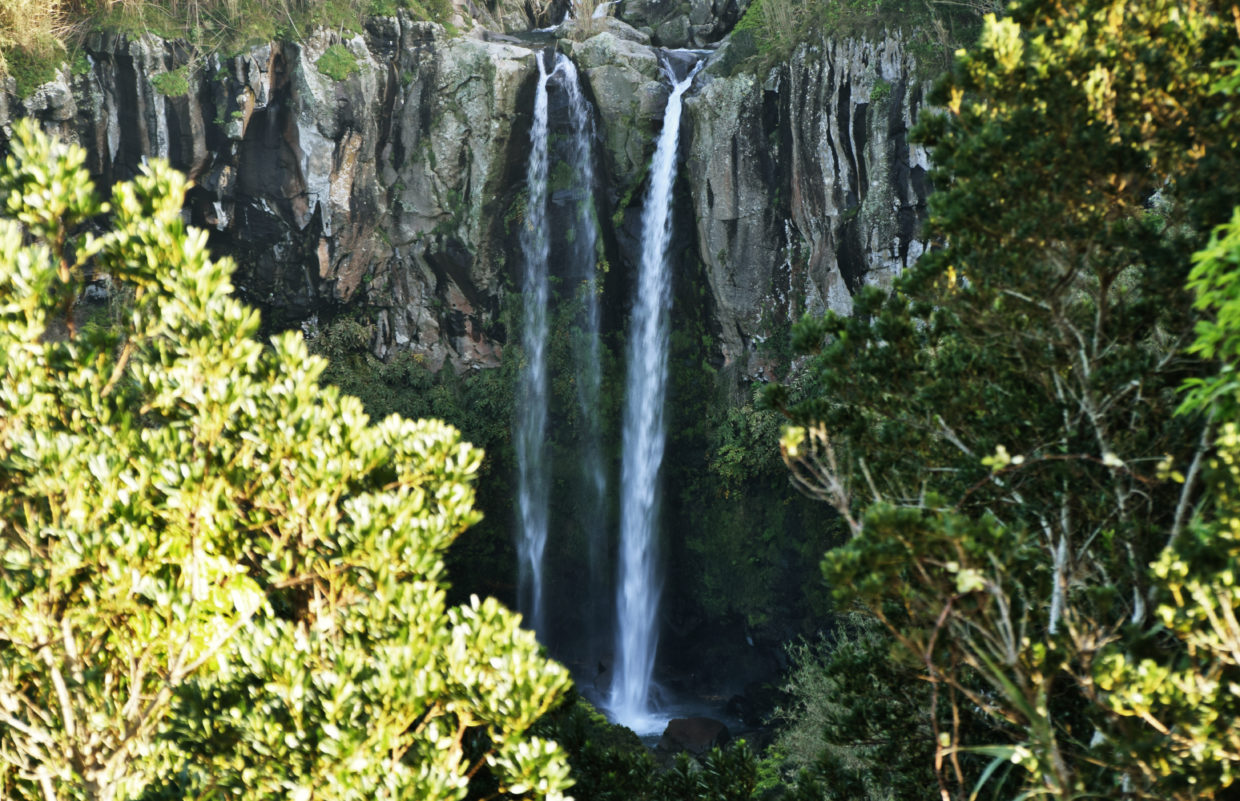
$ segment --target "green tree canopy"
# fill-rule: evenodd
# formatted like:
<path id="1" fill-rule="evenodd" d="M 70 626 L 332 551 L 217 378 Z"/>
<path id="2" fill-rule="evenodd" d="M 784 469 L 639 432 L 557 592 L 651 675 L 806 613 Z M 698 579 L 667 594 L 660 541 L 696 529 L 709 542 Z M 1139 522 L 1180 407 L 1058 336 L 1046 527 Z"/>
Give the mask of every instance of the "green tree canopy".
<path id="1" fill-rule="evenodd" d="M 231 264 L 207 257 L 205 232 L 185 227 L 181 211 L 185 179 L 158 161 L 102 204 L 83 169 L 84 151 L 50 141 L 25 124 L 17 126 L 0 180 L 0 676 L 0 797 L 18 799 L 236 798 L 241 799 L 460 799 L 470 792 L 557 799 L 568 783 L 566 763 L 556 745 L 527 732 L 569 684 L 565 670 L 542 657 L 532 634 L 492 599 L 446 609 L 442 551 L 474 519 L 472 478 L 481 454 L 439 421 L 367 420 L 358 402 L 316 382 L 325 365 L 294 333 L 257 343 L 258 316 L 231 297 Z M 116 325 L 83 324 L 76 308 L 86 271 L 109 282 L 113 295 L 126 297 Z M 90 233 L 90 224 L 105 213 L 109 230 Z"/>
<path id="2" fill-rule="evenodd" d="M 901 278 L 890 296 L 871 288 L 858 294 L 855 316 L 805 320 L 797 329 L 798 345 L 812 353 L 812 391 L 802 399 L 776 388 L 770 397 L 798 422 L 783 441 L 796 480 L 841 511 L 850 541 L 829 553 L 823 567 L 840 601 L 859 601 L 883 618 L 931 682 L 936 764 L 943 792 L 962 798 L 983 787 L 1001 797 L 1025 791 L 1057 797 L 1208 797 L 1231 779 L 1188 754 L 1159 724 L 1121 712 L 1097 679 L 1114 671 L 1114 654 L 1189 647 L 1167 636 L 1153 607 L 1163 597 L 1162 580 L 1147 568 L 1163 549 L 1181 543 L 1203 498 L 1203 472 L 1214 437 L 1208 413 L 1177 414 L 1182 383 L 1209 373 L 1209 362 L 1186 353 L 1199 316 L 1185 287 L 1193 254 L 1240 200 L 1234 97 L 1216 86 L 1238 41 L 1234 3 L 1187 0 L 1027 0 L 1006 19 L 987 18 L 978 47 L 961 55 L 932 97 L 945 110 L 928 118 L 919 130 L 936 166 L 929 232 L 936 246 Z M 987 759 L 971 776 L 963 757 Z"/>

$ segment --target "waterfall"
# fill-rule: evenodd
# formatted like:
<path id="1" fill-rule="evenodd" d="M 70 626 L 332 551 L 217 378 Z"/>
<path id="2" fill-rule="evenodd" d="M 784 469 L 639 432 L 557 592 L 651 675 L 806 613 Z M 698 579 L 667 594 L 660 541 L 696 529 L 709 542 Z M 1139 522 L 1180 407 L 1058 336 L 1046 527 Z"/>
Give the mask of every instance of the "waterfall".
<path id="1" fill-rule="evenodd" d="M 672 86 L 650 171 L 649 184 L 642 215 L 642 254 L 628 339 L 626 392 L 622 440 L 620 571 L 617 593 L 617 661 L 609 708 L 615 721 L 641 733 L 655 730 L 659 723 L 651 714 L 650 695 L 657 642 L 657 613 L 661 590 L 656 573 L 657 524 L 659 501 L 659 476 L 665 445 L 664 410 L 667 380 L 671 293 L 667 254 L 671 233 L 671 198 L 675 178 L 683 97 L 701 64 L 678 82 L 670 64 L 664 65 Z"/>
<path id="2" fill-rule="evenodd" d="M 524 264 L 522 295 L 524 361 L 521 365 L 517 397 L 514 439 L 518 470 L 518 605 L 529 626 L 539 633 L 544 632 L 543 585 L 543 562 L 548 526 L 549 471 L 546 442 L 548 407 L 546 348 L 548 333 L 547 309 L 549 293 L 548 268 L 549 245 L 546 227 L 546 207 L 548 164 L 548 74 L 541 51 L 537 59 L 539 72 L 530 137 L 531 149 L 526 175 L 527 199 L 524 224 L 519 235 Z"/>
<path id="3" fill-rule="evenodd" d="M 597 222 L 593 198 L 594 182 L 593 150 L 594 128 L 590 107 L 582 92 L 576 67 L 569 58 L 560 54 L 556 69 L 563 74 L 571 129 L 570 164 L 574 178 L 572 188 L 577 208 L 573 228 L 570 276 L 575 286 L 580 307 L 572 349 L 578 408 L 581 423 L 578 441 L 581 475 L 581 513 L 586 532 L 589 572 L 586 593 L 586 623 L 594 633 L 606 631 L 609 608 L 600 601 L 600 589 L 609 585 L 606 567 L 607 524 L 606 519 L 606 477 L 599 412 L 601 385 L 600 342 L 600 288 L 596 267 Z"/>

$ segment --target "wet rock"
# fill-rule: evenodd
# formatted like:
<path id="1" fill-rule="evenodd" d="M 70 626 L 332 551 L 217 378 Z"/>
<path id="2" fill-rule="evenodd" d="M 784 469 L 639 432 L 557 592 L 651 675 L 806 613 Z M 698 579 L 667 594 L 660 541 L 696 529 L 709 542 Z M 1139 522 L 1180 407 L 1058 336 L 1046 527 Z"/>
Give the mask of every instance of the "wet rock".
<path id="1" fill-rule="evenodd" d="M 631 196 L 634 185 L 644 177 L 653 149 L 656 127 L 660 124 L 670 90 L 655 50 L 640 42 L 605 31 L 571 47 L 571 52 L 596 104 L 603 149 L 604 170 L 610 176 L 618 198 Z"/>
<path id="2" fill-rule="evenodd" d="M 651 38 L 649 34 L 639 30 L 620 19 L 613 16 L 605 16 L 584 22 L 569 19 L 565 22 L 556 36 L 574 41 L 584 41 L 594 36 L 605 32 L 619 39 L 630 41 L 646 46 L 651 45 Z"/>
<path id="3" fill-rule="evenodd" d="M 677 753 L 686 751 L 695 756 L 700 756 L 715 747 L 723 746 L 730 741 L 730 734 L 726 725 L 720 721 L 705 717 L 673 718 L 668 724 L 657 746 L 659 750 L 668 753 Z"/>
<path id="4" fill-rule="evenodd" d="M 781 692 L 770 684 L 750 681 L 745 687 L 743 693 L 734 695 L 729 700 L 724 712 L 747 726 L 756 728 L 766 725 L 781 699 Z"/>
<path id="5" fill-rule="evenodd" d="M 702 47 L 717 42 L 731 30 L 749 5 L 749 0 L 688 0 L 681 2 L 666 0 L 625 0 L 620 15 L 626 22 L 638 28 L 652 29 L 654 44 L 667 48 Z"/>

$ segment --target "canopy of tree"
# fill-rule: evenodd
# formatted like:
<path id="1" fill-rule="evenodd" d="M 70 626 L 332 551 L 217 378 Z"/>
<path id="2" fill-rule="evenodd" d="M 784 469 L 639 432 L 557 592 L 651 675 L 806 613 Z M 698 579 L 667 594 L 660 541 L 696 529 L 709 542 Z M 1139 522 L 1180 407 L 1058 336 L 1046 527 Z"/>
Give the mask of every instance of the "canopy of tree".
<path id="1" fill-rule="evenodd" d="M 930 232 L 936 244 L 887 294 L 871 288 L 858 296 L 855 316 L 805 320 L 795 335 L 812 357 L 810 391 L 801 397 L 777 387 L 769 398 L 795 418 L 782 443 L 797 482 L 837 508 L 847 529 L 848 543 L 828 553 L 823 567 L 839 602 L 861 604 L 882 620 L 899 645 L 896 661 L 928 681 L 930 745 L 941 797 L 1210 798 L 1231 783 L 1240 758 L 1240 624 L 1234 578 L 1237 562 L 1236 452 L 1237 222 L 1209 238 L 1240 200 L 1234 64 L 1238 21 L 1236 3 L 1187 0 L 1028 0 L 1003 19 L 988 18 L 978 46 L 958 59 L 934 95 L 943 108 L 920 127 L 937 169 Z"/>
<path id="2" fill-rule="evenodd" d="M 495 794 L 556 799 L 568 784 L 566 763 L 558 746 L 527 731 L 569 685 L 566 670 L 545 659 L 517 617 L 490 600 L 445 608 L 442 552 L 475 518 L 471 481 L 481 455 L 441 422 L 389 418 L 372 425 L 356 400 L 317 383 L 325 361 L 309 356 L 299 334 L 285 334 L 266 347 L 254 340 L 259 317 L 230 296 L 230 263 L 207 258 L 204 232 L 186 228 L 180 216 L 185 179 L 157 161 L 136 181 L 115 185 L 109 205 L 97 199 L 78 148 L 56 144 L 23 123 L 0 175 L 0 699 L 0 797 L 10 799 L 234 798 L 239 799 L 448 799 Z M 86 270 L 108 279 L 118 312 L 109 325 L 83 320 L 76 309 Z M 109 230 L 88 230 L 105 213 Z"/>

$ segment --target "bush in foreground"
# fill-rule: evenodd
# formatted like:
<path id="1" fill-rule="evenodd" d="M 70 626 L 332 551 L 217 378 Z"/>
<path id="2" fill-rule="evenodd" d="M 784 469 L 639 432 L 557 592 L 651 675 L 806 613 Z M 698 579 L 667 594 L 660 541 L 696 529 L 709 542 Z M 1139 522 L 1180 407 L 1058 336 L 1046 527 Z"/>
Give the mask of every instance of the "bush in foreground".
<path id="1" fill-rule="evenodd" d="M 471 481 L 481 455 L 443 423 L 392 418 L 371 425 L 357 401 L 316 383 L 326 363 L 309 355 L 299 335 L 285 334 L 265 347 L 254 340 L 259 317 L 230 296 L 230 263 L 207 258 L 204 232 L 185 228 L 180 212 L 185 179 L 157 161 L 136 181 L 115 186 L 110 204 L 101 204 L 82 167 L 84 152 L 52 142 L 24 124 L 17 128 L 0 180 L 0 672 L 0 798 L 111 799 L 182 797 L 257 799 L 464 798 L 473 779 L 513 796 L 559 798 L 569 780 L 559 747 L 526 731 L 569 685 L 566 671 L 541 657 L 532 634 L 518 629 L 518 619 L 491 600 L 449 609 L 444 602 L 442 551 L 475 518 Z M 119 326 L 75 325 L 75 306 L 86 270 L 109 277 L 114 292 L 129 297 Z M 83 234 L 89 222 L 110 212 L 110 231 Z"/>

